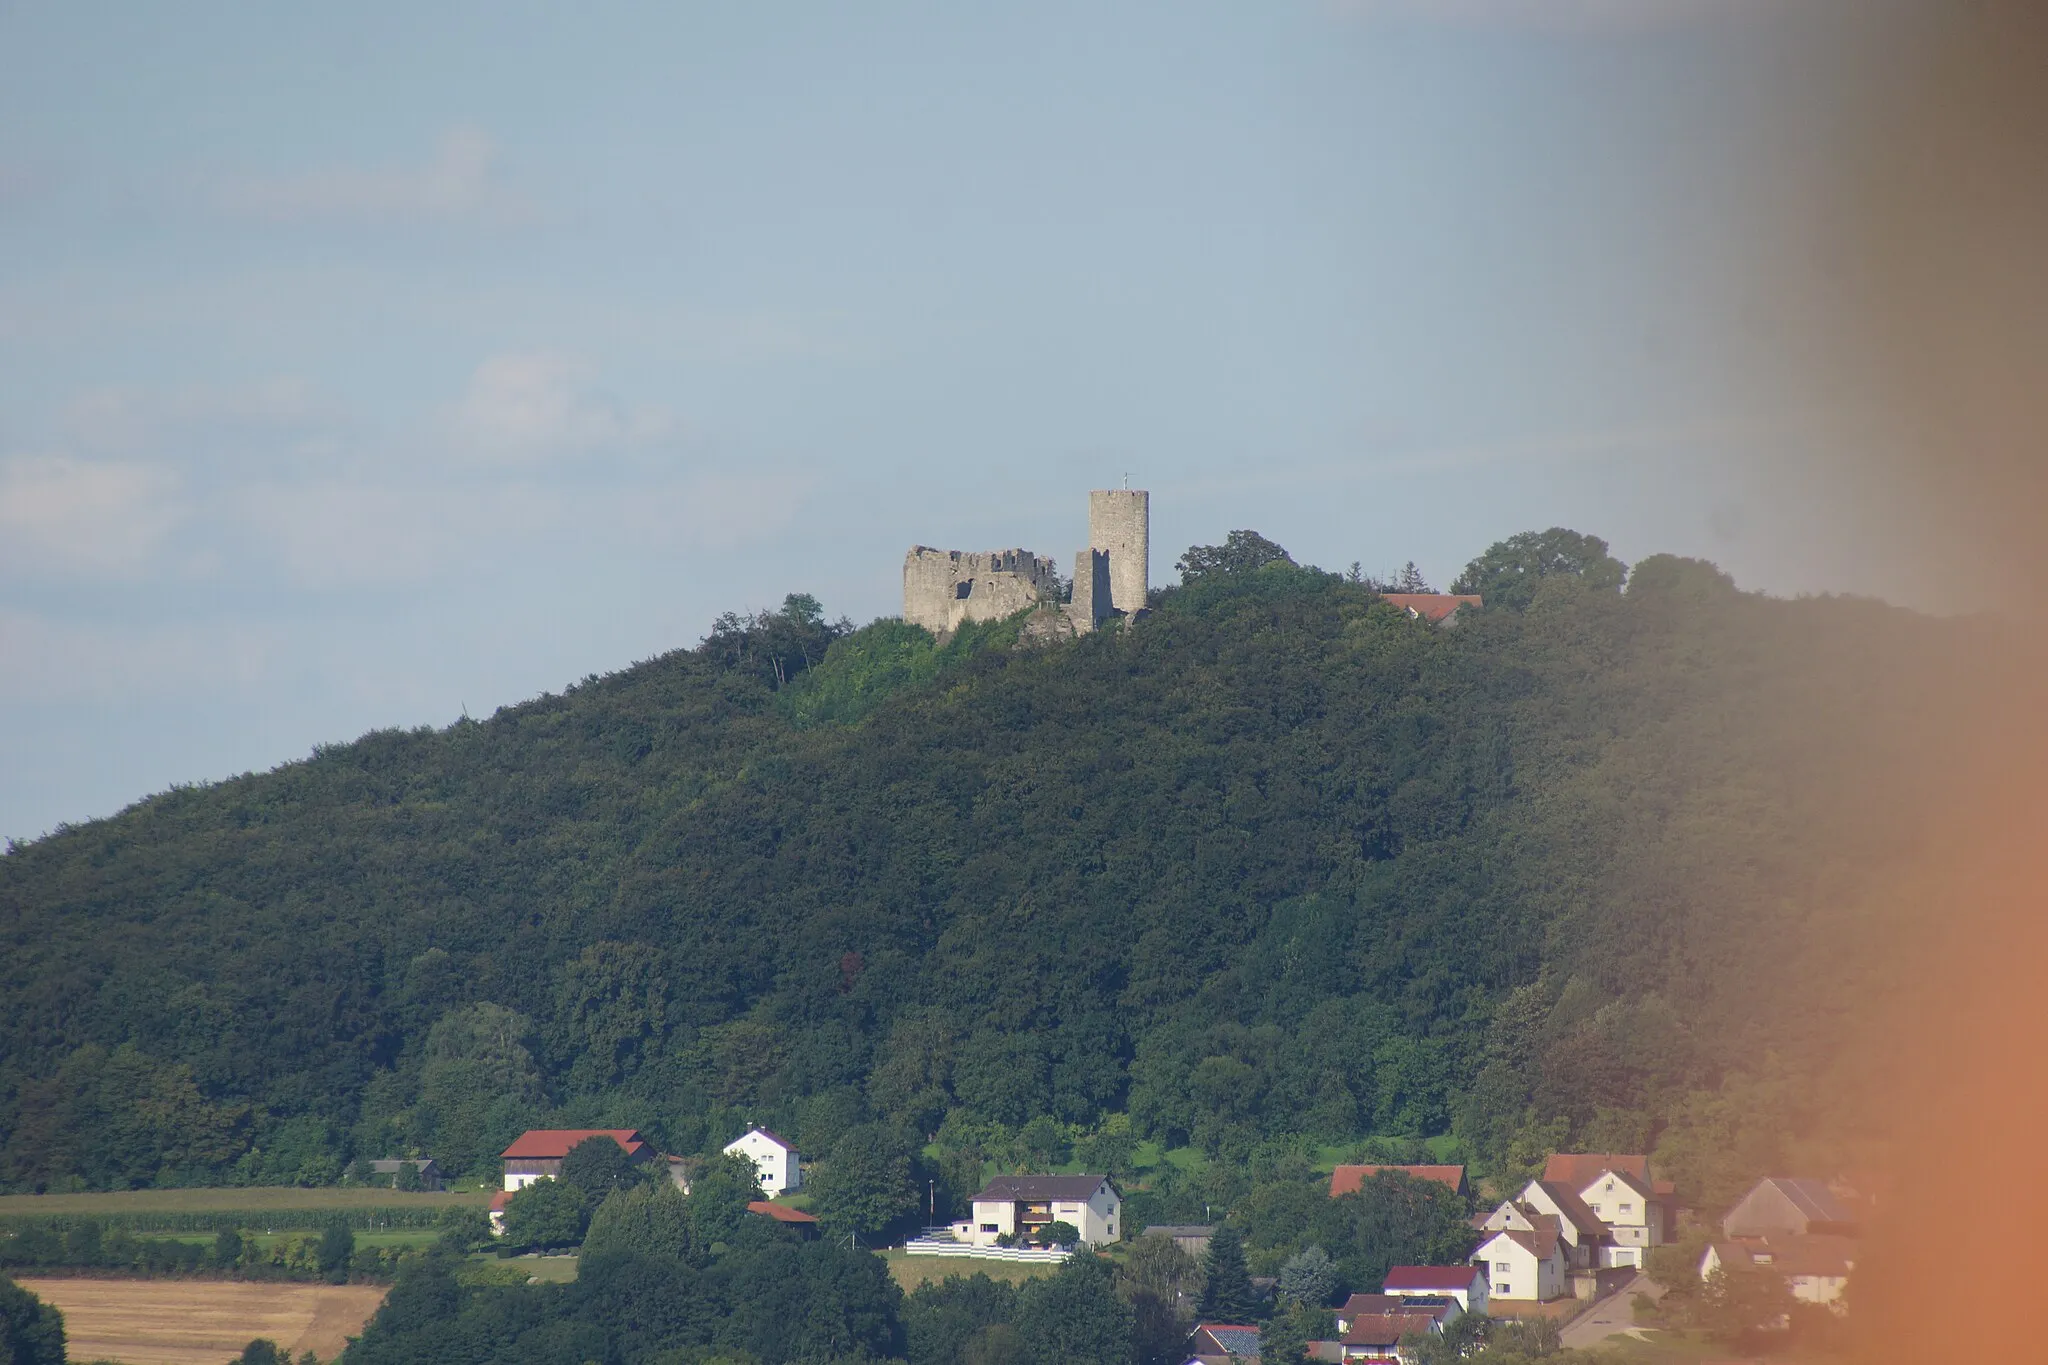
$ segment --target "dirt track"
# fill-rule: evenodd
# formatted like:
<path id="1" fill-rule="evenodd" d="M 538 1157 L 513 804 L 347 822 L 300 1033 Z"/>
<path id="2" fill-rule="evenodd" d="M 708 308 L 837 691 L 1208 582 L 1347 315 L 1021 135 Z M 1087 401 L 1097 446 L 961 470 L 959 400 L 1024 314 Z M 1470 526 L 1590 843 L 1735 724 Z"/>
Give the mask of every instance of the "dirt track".
<path id="1" fill-rule="evenodd" d="M 224 1365 L 253 1338 L 270 1338 L 294 1357 L 310 1348 L 323 1361 L 332 1360 L 375 1311 L 387 1291 L 383 1286 L 340 1286 L 193 1280 L 54 1279 L 22 1278 L 15 1282 L 64 1312 L 68 1358 L 74 1361 L 117 1360 L 126 1365 Z"/>

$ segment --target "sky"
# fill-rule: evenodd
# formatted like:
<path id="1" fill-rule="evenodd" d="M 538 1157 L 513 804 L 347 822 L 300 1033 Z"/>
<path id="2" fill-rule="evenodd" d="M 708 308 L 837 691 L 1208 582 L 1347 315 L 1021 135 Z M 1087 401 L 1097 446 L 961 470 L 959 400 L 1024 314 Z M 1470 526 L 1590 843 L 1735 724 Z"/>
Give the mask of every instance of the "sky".
<path id="1" fill-rule="evenodd" d="M 714 616 L 806 591 L 859 623 L 897 610 L 906 547 L 1031 548 L 1070 564 L 1092 487 L 1151 489 L 1154 583 L 1171 582 L 1178 550 L 1248 526 L 1323 567 L 1388 572 L 1413 559 L 1439 588 L 1495 539 L 1557 524 L 1606 537 L 1624 560 L 1662 551 L 1712 558 L 1751 590 L 1913 595 L 1885 549 L 1886 518 L 1828 478 L 1828 455 L 1859 439 L 1860 407 L 1818 373 L 1814 325 L 1786 280 L 1827 268 L 1828 224 L 1792 188 L 1829 159 L 1823 45 L 1771 0 L 1365 0 L 984 5 L 363 3 L 351 6 L 0 4 L 0 834 L 26 840 L 177 784 L 265 769 L 378 727 L 446 724 L 697 642 Z"/>

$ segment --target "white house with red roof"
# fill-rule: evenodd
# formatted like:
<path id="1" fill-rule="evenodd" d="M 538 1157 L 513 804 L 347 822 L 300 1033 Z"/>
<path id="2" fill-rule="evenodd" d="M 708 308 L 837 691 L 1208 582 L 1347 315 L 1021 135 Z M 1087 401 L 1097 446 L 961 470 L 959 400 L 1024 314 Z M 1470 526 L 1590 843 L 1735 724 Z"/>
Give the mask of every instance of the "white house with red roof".
<path id="1" fill-rule="evenodd" d="M 1390 1269 L 1384 1280 L 1382 1293 L 1399 1298 L 1453 1299 L 1461 1311 L 1486 1314 L 1490 1284 L 1486 1274 L 1474 1264 L 1448 1266 L 1397 1266 Z"/>
<path id="2" fill-rule="evenodd" d="M 536 1180 L 558 1177 L 563 1160 L 574 1147 L 591 1138 L 607 1138 L 616 1142 L 635 1164 L 653 1159 L 654 1149 L 637 1130 L 527 1130 L 502 1153 L 504 1191 L 517 1191 Z"/>
<path id="3" fill-rule="evenodd" d="M 1549 1156 L 1540 1183 L 1546 1186 L 1570 1189 L 1607 1229 L 1598 1263 L 1600 1267 L 1643 1266 L 1648 1249 L 1675 1241 L 1675 1193 L 1670 1184 L 1654 1181 L 1647 1156 L 1638 1154 L 1602 1153 L 1559 1153 Z"/>
<path id="4" fill-rule="evenodd" d="M 1564 1296 L 1569 1288 L 1565 1251 L 1554 1215 L 1538 1215 L 1531 1229 L 1506 1228 L 1492 1232 L 1473 1253 L 1470 1261 L 1487 1275 L 1489 1304 L 1547 1302 Z"/>
<path id="5" fill-rule="evenodd" d="M 1603 1248 L 1608 1244 L 1608 1228 L 1582 1199 L 1566 1185 L 1539 1180 L 1530 1182 L 1516 1198 L 1504 1203 L 1478 1225 L 1483 1233 L 1505 1230 L 1533 1231 L 1542 1226 L 1553 1226 L 1562 1242 L 1568 1270 L 1591 1270 L 1603 1264 Z"/>
<path id="6" fill-rule="evenodd" d="M 764 1128 L 755 1127 L 723 1148 L 726 1153 L 745 1157 L 754 1164 L 762 1190 L 770 1199 L 801 1188 L 802 1182 L 799 1153 L 795 1145 Z"/>

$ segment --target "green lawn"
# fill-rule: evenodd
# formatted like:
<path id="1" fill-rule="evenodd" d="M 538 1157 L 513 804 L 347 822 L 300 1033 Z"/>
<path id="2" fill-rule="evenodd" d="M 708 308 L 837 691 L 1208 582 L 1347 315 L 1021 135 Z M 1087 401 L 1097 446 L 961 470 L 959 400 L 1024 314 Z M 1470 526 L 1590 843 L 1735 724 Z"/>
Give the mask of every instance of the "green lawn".
<path id="1" fill-rule="evenodd" d="M 969 1278 L 979 1273 L 999 1282 L 1017 1283 L 1055 1273 L 1059 1268 L 1056 1263 L 1011 1262 L 970 1257 L 910 1256 L 900 1251 L 885 1251 L 880 1253 L 888 1263 L 891 1274 L 901 1288 L 908 1292 L 923 1284 L 941 1282 L 949 1277 Z"/>
<path id="2" fill-rule="evenodd" d="M 484 1207 L 490 1201 L 488 1191 L 411 1193 L 378 1188 L 231 1187 L 35 1195 L 0 1195 L 0 1217 L 65 1215 L 74 1216 L 105 1216 L 150 1213 L 247 1213 L 283 1215 L 293 1212 L 343 1209 Z"/>
<path id="3" fill-rule="evenodd" d="M 1626 1337 L 1610 1338 L 1596 1349 L 1601 1352 L 1600 1359 L 1613 1365 L 1692 1365 L 1696 1362 L 1723 1362 L 1746 1359 L 1741 1353 L 1688 1332 L 1675 1333 L 1659 1329 L 1648 1329 L 1648 1342 Z M 1770 1355 L 1771 1365 L 1841 1365 L 1841 1357 L 1789 1351 Z"/>
<path id="4" fill-rule="evenodd" d="M 546 1283 L 569 1283 L 577 1278 L 578 1258 L 572 1255 L 564 1256 L 523 1256 L 508 1258 L 498 1263 L 526 1270 L 531 1277 Z"/>

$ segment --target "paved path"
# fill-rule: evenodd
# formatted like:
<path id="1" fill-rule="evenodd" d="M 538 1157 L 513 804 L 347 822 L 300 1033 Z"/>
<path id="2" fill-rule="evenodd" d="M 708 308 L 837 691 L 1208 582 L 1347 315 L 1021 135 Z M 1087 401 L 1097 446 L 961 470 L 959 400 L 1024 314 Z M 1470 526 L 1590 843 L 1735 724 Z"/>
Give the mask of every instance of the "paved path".
<path id="1" fill-rule="evenodd" d="M 1640 1292 L 1654 1298 L 1661 1297 L 1663 1290 L 1646 1276 L 1639 1274 L 1618 1289 L 1596 1302 L 1584 1313 L 1564 1327 L 1561 1334 L 1563 1345 L 1568 1348 L 1581 1349 L 1592 1347 L 1614 1336 L 1631 1333 L 1635 1330 L 1633 1314 L 1633 1297 Z"/>

